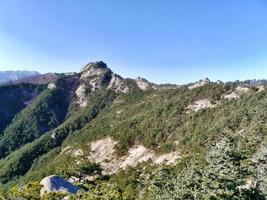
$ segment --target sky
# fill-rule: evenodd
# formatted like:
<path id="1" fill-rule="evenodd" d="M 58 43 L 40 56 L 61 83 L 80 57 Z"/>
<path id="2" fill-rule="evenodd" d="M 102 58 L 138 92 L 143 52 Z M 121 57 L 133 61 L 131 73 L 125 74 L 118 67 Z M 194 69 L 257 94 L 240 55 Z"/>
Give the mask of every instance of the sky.
<path id="1" fill-rule="evenodd" d="M 66 72 L 79 71 L 82 66 L 91 61 L 103 60 L 115 72 L 125 77 L 135 78 L 140 76 L 156 83 L 172 83 L 181 84 L 196 81 L 207 76 L 213 81 L 220 80 L 226 81 L 233 80 L 258 79 L 267 78 L 267 0 L 127 0 L 0 0 L 0 70 L 36 70 L 42 73 L 51 72 Z"/>

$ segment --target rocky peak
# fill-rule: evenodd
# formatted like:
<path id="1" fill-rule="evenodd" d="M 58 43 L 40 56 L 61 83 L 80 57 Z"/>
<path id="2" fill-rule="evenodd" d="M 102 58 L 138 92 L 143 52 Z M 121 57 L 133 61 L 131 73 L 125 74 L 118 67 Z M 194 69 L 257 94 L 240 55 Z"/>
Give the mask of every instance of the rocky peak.
<path id="1" fill-rule="evenodd" d="M 78 98 L 78 104 L 82 107 L 86 106 L 88 101 L 87 97 L 88 95 L 87 94 L 94 91 L 102 88 L 106 88 L 111 89 L 117 92 L 121 92 L 125 93 L 129 91 L 129 89 L 124 79 L 118 75 L 112 72 L 103 61 L 98 61 L 100 62 L 91 62 L 86 65 L 81 69 L 80 74 L 80 84 L 76 91 L 76 95 Z"/>
<path id="2" fill-rule="evenodd" d="M 110 82 L 107 88 L 110 89 L 111 89 L 117 92 L 127 93 L 129 90 L 129 88 L 126 83 L 124 79 L 120 76 L 116 74 L 112 73 L 112 77 Z"/>
<path id="3" fill-rule="evenodd" d="M 95 90 L 101 88 L 105 85 L 107 85 L 111 78 L 112 74 L 112 72 L 103 61 L 98 61 L 100 62 L 91 62 L 84 66 L 81 70 L 81 78 L 80 76 L 81 83 L 86 85 L 90 86 L 90 90 L 94 91 Z"/>
<path id="4" fill-rule="evenodd" d="M 107 71 L 107 70 L 111 71 L 110 70 L 107 66 L 107 64 L 102 61 L 99 61 L 95 62 L 90 62 L 83 67 L 82 68 L 80 71 L 82 74 L 87 72 L 87 73 L 89 72 L 93 74 L 100 72 Z"/>

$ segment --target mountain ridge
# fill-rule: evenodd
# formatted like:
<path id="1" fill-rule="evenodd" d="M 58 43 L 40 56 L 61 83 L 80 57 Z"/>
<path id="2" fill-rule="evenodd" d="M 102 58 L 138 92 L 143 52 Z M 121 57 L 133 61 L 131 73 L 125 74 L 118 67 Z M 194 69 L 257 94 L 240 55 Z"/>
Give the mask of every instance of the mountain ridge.
<path id="1" fill-rule="evenodd" d="M 14 81 L 24 78 L 36 75 L 39 75 L 40 73 L 36 71 L 19 70 L 15 71 L 9 70 L 7 71 L 0 71 L 0 84 L 2 84 L 10 81 Z"/>
<path id="2" fill-rule="evenodd" d="M 111 199 L 192 199 L 196 194 L 201 200 L 207 197 L 216 199 L 229 198 L 247 199 L 251 198 L 265 199 L 265 175 L 259 172 L 259 166 L 265 166 L 266 157 L 264 147 L 267 140 L 267 92 L 264 80 L 260 81 L 228 82 L 213 82 L 207 79 L 184 85 L 158 85 L 139 77 L 135 79 L 124 78 L 112 71 L 104 61 L 87 63 L 78 73 L 61 74 L 55 79 L 44 84 L 24 82 L 0 86 L 5 93 L 0 93 L 0 119 L 4 119 L 10 107 L 7 103 L 15 104 L 20 96 L 29 96 L 9 115 L 10 119 L 3 124 L 0 136 L 0 189 L 7 191 L 6 198 L 15 190 L 22 196 L 30 189 L 30 194 L 39 199 L 42 180 L 53 175 L 60 176 L 70 183 L 80 188 L 79 194 L 82 199 L 106 198 Z M 62 197 L 79 198 L 74 194 L 64 193 Z M 62 195 L 53 189 L 48 195 Z M 267 171 L 267 167 L 260 170 Z"/>

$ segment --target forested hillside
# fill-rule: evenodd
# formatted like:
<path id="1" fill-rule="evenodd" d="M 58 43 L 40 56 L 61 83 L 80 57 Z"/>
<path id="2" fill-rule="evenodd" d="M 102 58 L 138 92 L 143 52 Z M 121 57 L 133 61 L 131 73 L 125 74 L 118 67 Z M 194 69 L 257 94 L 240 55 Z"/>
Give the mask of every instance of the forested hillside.
<path id="1" fill-rule="evenodd" d="M 267 165 L 267 89 L 264 80 L 258 81 L 232 82 L 224 83 L 220 81 L 214 82 L 205 79 L 198 82 L 180 86 L 167 84 L 159 85 L 151 83 L 144 79 L 125 79 L 114 73 L 102 62 L 86 64 L 80 73 L 65 75 L 50 83 L 44 85 L 24 84 L 0 86 L 0 131 L 0 192 L 0 198 L 7 199 L 61 199 L 67 195 L 71 199 L 182 199 L 267 199 L 267 179 L 266 175 Z M 73 191 L 69 189 L 61 178 L 77 188 Z M 51 184 L 63 184 L 60 189 L 52 188 Z M 53 183 L 53 178 L 59 182 Z"/>

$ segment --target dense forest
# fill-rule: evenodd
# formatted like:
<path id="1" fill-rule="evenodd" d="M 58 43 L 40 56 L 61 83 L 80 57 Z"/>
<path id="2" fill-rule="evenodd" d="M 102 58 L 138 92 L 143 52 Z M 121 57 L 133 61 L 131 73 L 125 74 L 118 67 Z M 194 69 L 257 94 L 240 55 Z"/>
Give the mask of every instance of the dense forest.
<path id="1" fill-rule="evenodd" d="M 70 199 L 163 199 L 266 199 L 267 195 L 267 93 L 265 82 L 227 82 L 229 83 L 204 81 L 181 86 L 152 84 L 142 79 L 124 79 L 114 73 L 101 62 L 88 64 L 80 73 L 62 76 L 51 84 L 29 84 L 23 83 L 0 86 L 0 199 L 63 199 L 66 195 Z M 51 175 L 57 175 L 79 188 L 77 193 L 70 194 L 59 191 L 47 192 L 40 196 L 41 180 Z"/>

